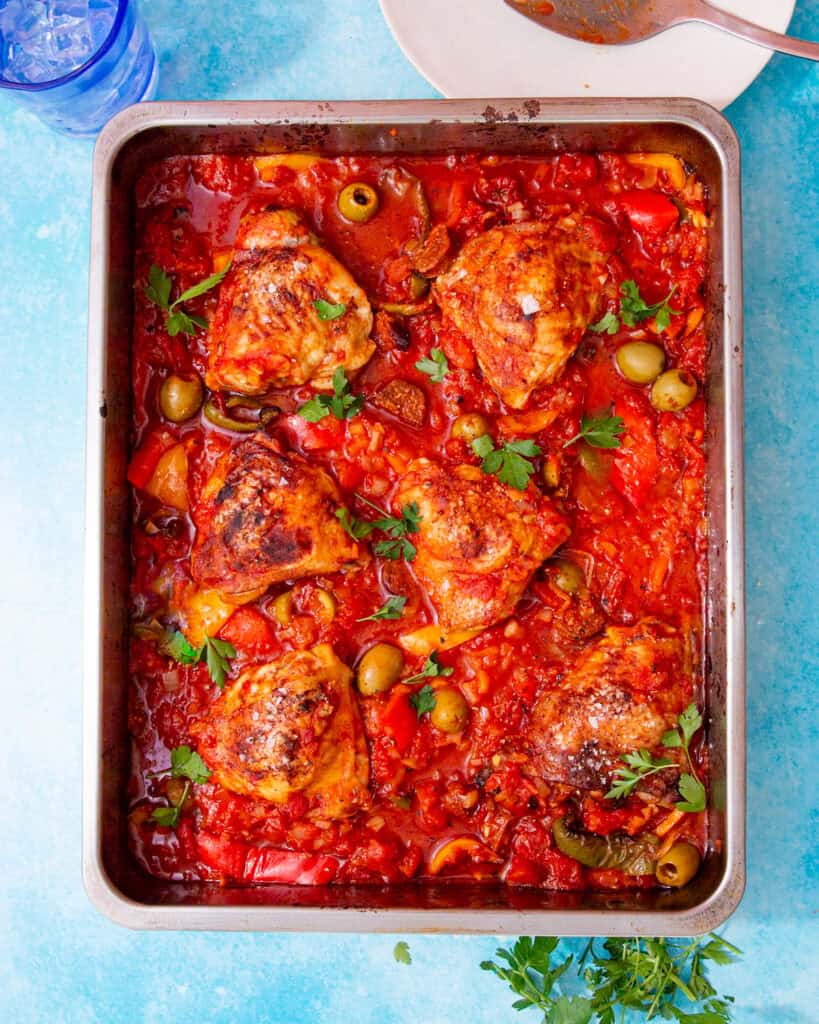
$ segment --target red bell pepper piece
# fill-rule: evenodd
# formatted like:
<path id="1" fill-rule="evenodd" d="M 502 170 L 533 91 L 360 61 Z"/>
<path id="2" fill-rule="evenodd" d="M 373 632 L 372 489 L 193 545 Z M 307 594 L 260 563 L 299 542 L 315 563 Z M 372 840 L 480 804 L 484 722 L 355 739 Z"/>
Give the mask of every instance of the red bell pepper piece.
<path id="1" fill-rule="evenodd" d="M 411 744 L 417 729 L 418 716 L 409 699 L 409 693 L 398 689 L 390 698 L 381 717 L 381 723 L 386 733 L 394 739 L 397 748 L 402 754 L 406 752 Z"/>
<path id="2" fill-rule="evenodd" d="M 678 208 L 663 194 L 655 191 L 638 189 L 622 192 L 617 197 L 617 203 L 637 231 L 660 235 L 664 233 L 677 222 L 679 215 Z"/>
<path id="3" fill-rule="evenodd" d="M 656 479 L 659 465 L 659 460 L 652 421 L 624 401 L 619 400 L 615 405 L 615 415 L 622 417 L 624 424 L 621 447 L 615 452 L 610 478 L 613 487 L 636 508 L 641 507 Z"/>
<path id="4" fill-rule="evenodd" d="M 127 478 L 134 486 L 143 490 L 151 478 L 158 462 L 164 451 L 176 442 L 174 437 L 164 429 L 150 433 L 133 455 L 128 469 Z"/>
<path id="5" fill-rule="evenodd" d="M 219 634 L 221 638 L 227 640 L 238 650 L 252 657 L 270 653 L 277 645 L 275 636 L 269 620 L 255 608 L 248 606 L 242 606 L 235 611 L 221 629 Z"/>
<path id="6" fill-rule="evenodd" d="M 253 846 L 237 841 L 215 836 L 208 833 L 200 833 L 197 837 L 198 853 L 204 861 L 228 878 L 248 883 L 284 883 L 302 885 L 317 885 L 329 883 L 338 872 L 339 862 L 334 856 Z"/>

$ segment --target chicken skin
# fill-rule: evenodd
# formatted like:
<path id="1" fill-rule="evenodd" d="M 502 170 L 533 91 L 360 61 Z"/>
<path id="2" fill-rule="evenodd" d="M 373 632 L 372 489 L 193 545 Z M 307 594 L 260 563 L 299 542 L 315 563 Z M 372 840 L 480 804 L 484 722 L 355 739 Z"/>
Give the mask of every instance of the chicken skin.
<path id="1" fill-rule="evenodd" d="M 330 573 L 365 562 L 368 554 L 345 533 L 334 513 L 344 504 L 335 482 L 319 467 L 313 466 L 294 453 L 284 454 L 278 444 L 263 434 L 255 434 L 223 455 L 205 486 L 194 513 L 197 532 L 191 555 L 191 575 L 199 585 L 220 591 L 225 596 L 260 593 L 274 583 L 320 573 Z"/>
<path id="2" fill-rule="evenodd" d="M 632 627 L 608 627 L 603 636 L 583 651 L 557 687 L 542 692 L 533 709 L 527 732 L 537 768 L 544 778 L 587 789 L 604 786 L 616 761 L 624 754 L 640 748 L 654 749 L 692 697 L 691 657 L 686 640 L 674 629 L 654 619 L 647 619 Z"/>
<path id="3" fill-rule="evenodd" d="M 320 644 L 311 650 L 289 652 L 274 662 L 246 669 L 210 707 L 203 719 L 191 726 L 199 751 L 213 773 L 214 781 L 237 794 L 261 798 L 275 804 L 285 804 L 294 794 L 302 793 L 311 801 L 307 816 L 331 819 L 347 817 L 368 803 L 369 764 L 364 732 L 351 684 L 352 672 L 335 654 L 330 644 Z"/>
<path id="4" fill-rule="evenodd" d="M 400 483 L 396 500 L 403 506 L 415 502 L 420 514 L 419 532 L 411 537 L 418 551 L 411 567 L 436 609 L 440 625 L 447 631 L 485 628 L 511 614 L 537 567 L 569 536 L 569 526 L 548 500 L 532 488 L 524 492 L 513 490 L 474 466 L 460 465 L 451 470 L 421 457 L 412 463 Z"/>
<path id="5" fill-rule="evenodd" d="M 372 310 L 364 293 L 341 263 L 318 243 L 296 212 L 283 210 L 266 210 L 243 218 L 234 245 L 231 268 L 222 282 L 217 310 L 210 325 L 207 340 L 209 359 L 206 380 L 208 387 L 255 395 L 276 387 L 299 386 L 309 382 L 318 388 L 331 388 L 333 372 L 341 366 L 350 373 L 367 363 L 376 347 L 369 337 L 372 326 Z M 320 301 L 345 307 L 339 316 L 322 320 L 315 304 Z"/>
<path id="6" fill-rule="evenodd" d="M 552 223 L 527 223 L 493 228 L 467 242 L 446 273 L 438 278 L 433 292 L 445 317 L 471 341 L 484 377 L 508 407 L 523 409 L 535 387 L 554 382 L 575 350 L 589 324 L 596 319 L 602 303 L 601 292 L 605 277 L 605 258 L 590 245 L 581 218 L 575 214 Z"/>

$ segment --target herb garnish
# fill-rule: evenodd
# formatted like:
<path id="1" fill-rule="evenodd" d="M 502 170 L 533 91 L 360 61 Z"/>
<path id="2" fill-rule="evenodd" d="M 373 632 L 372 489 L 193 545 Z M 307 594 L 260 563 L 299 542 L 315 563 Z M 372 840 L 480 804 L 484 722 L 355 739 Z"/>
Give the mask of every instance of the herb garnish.
<path id="1" fill-rule="evenodd" d="M 668 731 L 663 736 L 661 742 L 666 749 L 679 748 L 684 749 L 690 772 L 679 774 L 678 787 L 683 799 L 674 805 L 680 811 L 694 813 L 704 810 L 706 805 L 706 795 L 704 786 L 694 770 L 689 749 L 691 739 L 702 724 L 702 718 L 696 706 L 693 702 L 677 717 L 678 727 Z M 606 795 L 606 799 L 618 799 L 630 794 L 640 780 L 666 768 L 674 767 L 679 770 L 678 766 L 666 758 L 653 759 L 648 750 L 640 749 L 621 758 L 628 767 L 619 767 L 614 774 L 614 784 Z"/>
<path id="2" fill-rule="evenodd" d="M 237 656 L 237 652 L 230 642 L 213 637 L 207 636 L 199 649 L 194 648 L 180 631 L 167 634 L 160 644 L 161 651 L 179 663 L 189 665 L 205 661 L 211 678 L 219 688 L 223 690 L 230 668 L 230 660 Z"/>
<path id="3" fill-rule="evenodd" d="M 435 692 L 431 685 L 426 684 L 415 693 L 411 695 L 409 699 L 419 718 L 424 714 L 432 711 L 436 705 L 436 697 Z"/>
<path id="4" fill-rule="evenodd" d="M 350 387 L 343 367 L 338 367 L 332 376 L 333 395 L 319 394 L 310 399 L 297 409 L 297 414 L 307 421 L 313 423 L 318 422 L 331 413 L 338 420 L 350 419 L 361 411 L 364 401 L 364 395 L 355 395 L 350 392 Z"/>
<path id="5" fill-rule="evenodd" d="M 379 519 L 367 521 L 350 514 L 346 509 L 338 509 L 335 514 L 344 530 L 355 540 L 365 539 L 375 530 L 386 532 L 390 540 L 382 541 L 375 545 L 375 554 L 390 560 L 396 560 L 403 557 L 407 561 L 411 561 L 415 556 L 417 548 L 407 539 L 407 535 L 418 532 L 421 519 L 417 504 L 413 502 L 402 507 L 400 518 L 391 516 L 383 509 L 361 495 L 356 495 L 359 499 L 381 514 Z"/>
<path id="6" fill-rule="evenodd" d="M 194 285 L 185 291 L 171 304 L 170 299 L 172 281 L 162 268 L 154 264 L 149 268 L 149 282 L 144 291 L 148 299 L 166 312 L 166 328 L 169 335 L 174 336 L 181 332 L 191 335 L 195 334 L 197 328 L 205 329 L 209 326 L 207 320 L 189 313 L 182 308 L 182 304 L 199 296 L 220 284 L 230 268 L 230 262 L 224 268 Z"/>
<path id="7" fill-rule="evenodd" d="M 506 442 L 499 448 L 495 448 L 492 439 L 487 433 L 471 441 L 471 446 L 476 455 L 482 459 L 481 468 L 484 473 L 490 475 L 497 475 L 499 481 L 521 491 L 525 491 L 528 485 L 529 478 L 534 472 L 534 468 L 528 460 L 541 454 L 541 448 L 530 440 Z"/>
<path id="8" fill-rule="evenodd" d="M 446 667 L 441 664 L 437 652 L 433 651 L 427 658 L 421 672 L 402 680 L 403 683 L 408 684 L 420 681 L 426 678 L 445 677 L 452 675 L 454 671 L 452 667 Z"/>
<path id="9" fill-rule="evenodd" d="M 610 449 L 620 448 L 622 442 L 620 436 L 624 430 L 624 422 L 621 417 L 608 415 L 599 417 L 582 417 L 580 432 L 563 444 L 563 448 L 567 447 L 582 439 L 592 447 Z"/>
<path id="10" fill-rule="evenodd" d="M 387 600 L 377 611 L 370 615 L 357 619 L 357 622 L 388 620 L 396 620 L 401 618 L 408 598 L 401 596 L 391 596 Z"/>
<path id="11" fill-rule="evenodd" d="M 323 299 L 318 299 L 312 303 L 321 321 L 331 321 L 343 316 L 347 309 L 346 303 L 332 303 Z"/>
<path id="12" fill-rule="evenodd" d="M 671 316 L 679 314 L 680 310 L 672 309 L 669 304 L 677 286 L 675 285 L 664 299 L 654 304 L 647 304 L 640 294 L 638 285 L 633 279 L 623 281 L 620 287 L 621 298 L 620 303 L 619 316 L 608 310 L 599 321 L 589 326 L 590 331 L 598 333 L 616 334 L 621 323 L 629 327 L 635 327 L 639 323 L 653 317 L 659 331 L 665 331 L 670 323 Z"/>
<path id="13" fill-rule="evenodd" d="M 553 966 L 551 958 L 560 941 L 554 937 L 521 938 L 509 949 L 499 948 L 496 955 L 503 963 L 491 960 L 481 963 L 480 967 L 507 982 L 518 998 L 512 1006 L 518 1010 L 534 1007 L 542 1011 L 545 1024 L 614 1024 L 615 1020 L 622 1021 L 629 1010 L 640 1012 L 647 1021 L 658 1018 L 693 1024 L 727 1024 L 731 1018 L 732 997 L 720 997 L 705 974 L 706 961 L 718 965 L 731 964 L 741 953 L 737 948 L 717 935 L 713 934 L 701 938 L 687 939 L 646 938 L 606 939 L 600 952 L 595 948 L 595 940 L 590 940 L 578 962 L 571 955 Z M 588 994 L 567 996 L 554 993 L 555 983 L 574 965 L 570 980 L 585 982 Z M 700 1011 L 689 1011 L 678 1005 L 682 998 Z"/>
<path id="14" fill-rule="evenodd" d="M 359 540 L 367 538 L 372 532 L 374 528 L 374 523 L 359 518 L 352 514 L 345 508 L 340 508 L 336 510 L 335 515 L 343 529 L 352 539 Z"/>
<path id="15" fill-rule="evenodd" d="M 393 955 L 396 962 L 408 965 L 412 965 L 412 959 L 408 943 L 405 941 L 399 941 L 394 945 Z"/>
<path id="16" fill-rule="evenodd" d="M 429 355 L 419 360 L 415 363 L 415 368 L 421 372 L 429 376 L 433 383 L 442 383 L 448 372 L 449 368 L 448 361 L 443 351 L 438 348 L 432 348 Z"/>
<path id="17" fill-rule="evenodd" d="M 186 745 L 171 749 L 171 766 L 162 772 L 152 773 L 156 775 L 167 774 L 175 778 L 185 778 L 186 782 L 178 800 L 173 805 L 154 809 L 151 816 L 158 824 L 170 828 L 176 828 L 179 822 L 182 809 L 190 792 L 191 783 L 201 784 L 209 780 L 211 773 L 199 754 Z"/>

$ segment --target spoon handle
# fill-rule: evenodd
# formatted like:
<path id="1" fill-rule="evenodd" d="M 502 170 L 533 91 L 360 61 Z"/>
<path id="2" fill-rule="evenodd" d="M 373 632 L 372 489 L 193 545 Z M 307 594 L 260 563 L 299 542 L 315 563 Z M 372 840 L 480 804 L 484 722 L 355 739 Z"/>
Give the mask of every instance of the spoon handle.
<path id="1" fill-rule="evenodd" d="M 819 60 L 819 43 L 802 40 L 766 29 L 742 18 L 713 6 L 706 0 L 696 0 L 689 15 L 689 19 L 699 21 L 722 29 L 734 35 L 759 45 L 788 54 L 813 60 Z"/>

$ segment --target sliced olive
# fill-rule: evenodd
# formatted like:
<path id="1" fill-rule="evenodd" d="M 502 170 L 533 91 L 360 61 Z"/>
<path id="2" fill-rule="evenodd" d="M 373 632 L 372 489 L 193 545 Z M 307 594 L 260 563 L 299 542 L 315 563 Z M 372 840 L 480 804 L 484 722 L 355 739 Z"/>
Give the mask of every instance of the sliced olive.
<path id="1" fill-rule="evenodd" d="M 358 688 L 362 695 L 369 696 L 385 692 L 399 679 L 404 666 L 404 660 L 402 652 L 397 648 L 389 644 L 380 643 L 369 649 L 362 657 L 357 667 Z"/>
<path id="2" fill-rule="evenodd" d="M 198 376 L 187 379 L 172 373 L 162 383 L 159 396 L 161 410 L 164 417 L 173 422 L 181 422 L 190 418 L 198 411 L 202 403 L 203 395 L 203 389 L 201 381 Z"/>
<path id="3" fill-rule="evenodd" d="M 348 220 L 358 223 L 367 222 L 375 215 L 379 207 L 379 198 L 376 189 L 366 183 L 356 182 L 345 187 L 339 194 L 337 203 L 340 213 Z"/>
<path id="4" fill-rule="evenodd" d="M 215 403 L 211 398 L 205 403 L 204 410 L 204 415 L 213 424 L 224 429 L 230 430 L 242 433 L 249 433 L 258 430 L 258 423 L 254 421 L 240 420 L 232 417 L 223 412 Z"/>
<path id="5" fill-rule="evenodd" d="M 435 691 L 435 705 L 430 714 L 432 724 L 441 731 L 447 733 L 455 733 L 460 732 L 466 727 L 469 717 L 469 706 L 460 692 L 456 689 L 448 687 Z"/>
<path id="6" fill-rule="evenodd" d="M 430 284 L 429 280 L 418 272 L 413 271 L 411 275 L 409 288 L 411 296 L 413 300 L 418 300 L 424 297 L 429 290 Z"/>
<path id="7" fill-rule="evenodd" d="M 615 359 L 619 370 L 627 380 L 633 383 L 643 384 L 652 383 L 662 372 L 665 365 L 665 353 L 661 347 L 647 342 L 639 341 L 634 341 L 621 346 L 617 351 Z"/>
<path id="8" fill-rule="evenodd" d="M 691 843 L 681 841 L 673 844 L 669 850 L 661 857 L 657 861 L 655 869 L 655 877 L 661 884 L 672 887 L 681 887 L 688 883 L 696 874 L 700 867 L 701 859 L 699 852 Z"/>
<path id="9" fill-rule="evenodd" d="M 566 559 L 561 559 L 554 563 L 554 583 L 558 588 L 566 593 L 571 594 L 575 593 L 585 584 L 585 578 L 582 569 L 576 564 Z"/>
<path id="10" fill-rule="evenodd" d="M 659 411 L 676 412 L 684 409 L 695 399 L 697 392 L 697 382 L 691 374 L 682 369 L 672 369 L 661 374 L 655 381 L 651 389 L 650 398 L 652 405 Z"/>
<path id="11" fill-rule="evenodd" d="M 451 433 L 454 438 L 460 439 L 468 444 L 489 432 L 489 425 L 485 417 L 477 413 L 467 413 L 456 418 L 453 423 Z"/>
<path id="12" fill-rule="evenodd" d="M 555 842 L 559 850 L 588 868 L 616 868 L 631 876 L 650 875 L 654 869 L 655 850 L 659 840 L 651 834 L 635 837 L 618 834 L 613 834 L 605 837 L 589 833 L 572 831 L 565 819 L 558 819 L 553 823 L 552 830 Z"/>

